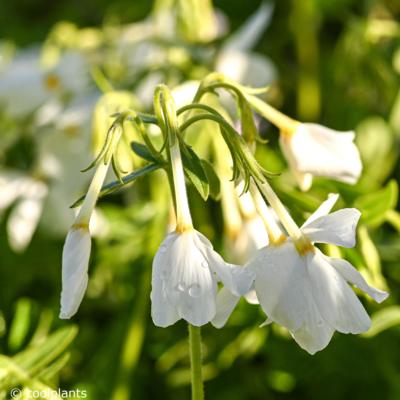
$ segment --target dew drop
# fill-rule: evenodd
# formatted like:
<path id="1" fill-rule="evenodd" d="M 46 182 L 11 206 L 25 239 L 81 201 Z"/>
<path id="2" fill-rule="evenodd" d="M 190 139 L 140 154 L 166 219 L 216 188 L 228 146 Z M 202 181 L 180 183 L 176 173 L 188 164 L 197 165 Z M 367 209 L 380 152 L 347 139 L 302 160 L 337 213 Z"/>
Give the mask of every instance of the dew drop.
<path id="1" fill-rule="evenodd" d="M 203 261 L 201 264 L 202 267 L 204 268 L 208 268 L 209 266 L 208 262 L 207 261 Z"/>
<path id="2" fill-rule="evenodd" d="M 189 290 L 189 295 L 192 297 L 199 297 L 201 294 L 202 290 L 200 285 L 196 283 L 190 285 Z"/>
<path id="3" fill-rule="evenodd" d="M 164 280 L 168 278 L 168 274 L 169 275 L 167 270 L 162 270 L 160 276 L 162 277 L 160 278 Z"/>
<path id="4" fill-rule="evenodd" d="M 186 286 L 184 282 L 180 282 L 175 286 L 175 290 L 179 292 L 183 292 L 186 291 Z"/>
<path id="5" fill-rule="evenodd" d="M 159 252 L 161 253 L 165 253 L 166 251 L 167 250 L 165 245 L 163 245 L 159 248 Z"/>
<path id="6" fill-rule="evenodd" d="M 320 319 L 317 323 L 318 328 L 319 327 L 322 327 L 323 323 L 322 319 L 321 321 Z"/>

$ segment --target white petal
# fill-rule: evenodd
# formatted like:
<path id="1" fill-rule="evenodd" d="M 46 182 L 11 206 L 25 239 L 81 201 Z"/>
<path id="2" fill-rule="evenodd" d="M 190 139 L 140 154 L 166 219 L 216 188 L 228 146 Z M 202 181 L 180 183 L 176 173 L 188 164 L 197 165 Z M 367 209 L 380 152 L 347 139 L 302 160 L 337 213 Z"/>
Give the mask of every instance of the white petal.
<path id="1" fill-rule="evenodd" d="M 224 42 L 222 49 L 223 51 L 228 50 L 238 50 L 243 51 L 252 49 L 255 45 L 268 25 L 272 15 L 273 7 L 270 3 L 262 2 L 262 3 L 258 10 L 246 20 L 244 24 L 232 35 L 230 35 L 229 39 Z"/>
<path id="2" fill-rule="evenodd" d="M 244 295 L 245 300 L 250 304 L 256 305 L 259 304 L 259 299 L 258 301 L 257 295 L 254 289 L 253 289 Z"/>
<path id="3" fill-rule="evenodd" d="M 29 180 L 17 172 L 11 171 L 2 171 L 0 174 L 0 212 L 6 209 L 23 193 L 26 186 Z"/>
<path id="4" fill-rule="evenodd" d="M 318 243 L 329 243 L 349 248 L 355 246 L 356 240 L 356 227 L 361 214 L 356 208 L 348 208 L 339 210 L 329 215 L 318 218 L 309 224 L 302 230 L 307 237 L 313 242 Z"/>
<path id="5" fill-rule="evenodd" d="M 332 193 L 328 195 L 328 199 L 323 202 L 318 208 L 306 221 L 302 226 L 302 228 L 304 228 L 319 218 L 328 215 L 337 201 L 340 195 L 336 194 L 332 194 Z"/>
<path id="6" fill-rule="evenodd" d="M 72 228 L 68 233 L 64 246 L 62 258 L 62 282 L 61 305 L 60 318 L 65 319 L 71 318 L 77 311 L 80 305 L 87 287 L 88 279 L 88 267 L 91 248 L 91 240 L 89 230 L 84 228 Z"/>
<path id="7" fill-rule="evenodd" d="M 311 295 L 307 297 L 309 302 L 307 305 L 307 313 L 305 313 L 305 318 L 302 326 L 294 332 L 291 332 L 293 338 L 301 347 L 309 353 L 313 354 L 325 348 L 329 343 L 334 333 L 334 329 L 322 316 L 312 296 Z"/>
<path id="8" fill-rule="evenodd" d="M 7 231 L 10 244 L 14 251 L 20 252 L 24 250 L 30 242 L 38 224 L 43 208 L 43 200 L 47 193 L 47 187 L 44 183 L 37 181 L 30 181 L 23 198 L 16 204 L 11 213 L 7 222 Z"/>
<path id="9" fill-rule="evenodd" d="M 238 234 L 234 240 L 230 242 L 229 253 L 235 263 L 243 264 L 249 260 L 257 250 L 269 244 L 269 237 L 262 219 L 258 216 L 249 219 L 245 219 Z"/>
<path id="10" fill-rule="evenodd" d="M 166 276 L 171 272 L 166 269 L 169 265 L 169 254 L 167 251 L 171 244 L 176 238 L 176 234 L 169 234 L 160 246 L 154 258 L 152 268 L 152 289 L 150 297 L 151 297 L 151 311 L 152 319 L 155 325 L 161 327 L 166 327 L 175 323 L 180 318 L 174 307 L 170 302 L 166 294 L 165 281 Z"/>
<path id="11" fill-rule="evenodd" d="M 306 308 L 309 303 L 308 297 L 310 292 L 310 287 L 306 270 L 305 260 L 299 256 L 292 243 L 287 242 L 279 246 L 269 246 L 263 249 L 259 250 L 258 254 L 247 264 L 247 268 L 254 270 L 256 274 L 255 287 L 258 299 L 264 311 L 270 319 L 284 326 L 290 330 L 295 331 L 301 327 L 305 318 Z"/>
<path id="12" fill-rule="evenodd" d="M 217 328 L 221 328 L 225 325 L 233 310 L 239 301 L 240 297 L 233 294 L 225 287 L 218 292 L 217 298 L 217 306 L 216 304 L 217 310 L 215 316 L 211 322 L 213 326 Z"/>
<path id="13" fill-rule="evenodd" d="M 303 173 L 310 173 L 314 175 L 328 177 L 348 183 L 355 184 L 361 174 L 362 166 L 359 153 L 357 148 L 353 142 L 354 138 L 354 132 L 341 132 L 333 130 L 317 124 L 304 123 L 299 125 L 293 136 L 287 138 L 281 137 L 281 142 L 282 148 L 293 169 Z"/>
<path id="14" fill-rule="evenodd" d="M 166 249 L 165 265 L 165 269 L 162 273 L 164 277 L 166 294 L 171 304 L 173 305 L 180 317 L 195 326 L 200 326 L 210 321 L 215 316 L 217 286 L 216 281 L 209 267 L 210 262 L 203 250 L 198 248 L 199 242 L 196 231 L 188 231 L 179 234 L 175 233 L 171 234 L 176 236 L 175 240 L 171 241 Z"/>
<path id="15" fill-rule="evenodd" d="M 223 74 L 227 77 L 244 85 L 256 87 L 264 86 L 272 82 L 275 78 L 277 74 L 274 64 L 266 57 L 259 54 L 248 52 L 239 51 L 234 49 L 230 49 L 219 54 L 216 61 L 215 70 Z"/>
<path id="16" fill-rule="evenodd" d="M 188 104 L 192 103 L 200 84 L 198 81 L 190 80 L 192 81 L 187 81 L 173 88 L 171 92 L 177 108 L 178 109 Z"/>
<path id="17" fill-rule="evenodd" d="M 356 334 L 364 332 L 368 330 L 371 323 L 370 319 L 363 306 L 351 288 L 335 268 L 330 265 L 327 258 L 316 248 L 315 253 L 307 255 L 307 268 L 310 279 L 312 290 L 312 294 L 319 310 L 324 319 L 337 330 L 343 333 L 352 333 Z"/>
<path id="18" fill-rule="evenodd" d="M 328 258 L 329 262 L 340 274 L 346 281 L 356 286 L 363 291 L 373 298 L 376 302 L 381 303 L 390 295 L 386 292 L 375 288 L 368 285 L 362 275 L 347 261 L 342 259 Z"/>
<path id="19" fill-rule="evenodd" d="M 309 190 L 311 188 L 313 181 L 313 175 L 310 173 L 304 173 L 297 170 L 293 168 L 292 171 L 291 171 L 295 178 L 301 191 L 305 192 Z"/>
<path id="20" fill-rule="evenodd" d="M 239 266 L 227 263 L 223 259 L 218 253 L 214 251 L 211 244 L 207 238 L 198 232 L 196 232 L 196 242 L 198 247 L 207 261 L 208 265 L 212 271 L 216 273 L 217 276 L 228 289 L 234 294 L 238 296 L 246 294 L 250 289 L 254 280 L 254 273 L 249 269 Z"/>

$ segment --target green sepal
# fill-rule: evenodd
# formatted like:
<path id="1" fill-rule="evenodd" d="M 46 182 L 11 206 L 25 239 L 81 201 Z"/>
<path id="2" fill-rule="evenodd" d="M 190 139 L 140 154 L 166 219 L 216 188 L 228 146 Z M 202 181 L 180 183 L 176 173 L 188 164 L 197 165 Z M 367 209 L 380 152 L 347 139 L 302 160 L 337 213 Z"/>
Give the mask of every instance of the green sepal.
<path id="1" fill-rule="evenodd" d="M 201 161 L 202 165 L 207 177 L 209 185 L 209 196 L 215 200 L 219 200 L 220 198 L 221 191 L 220 180 L 214 169 L 214 168 L 211 163 L 206 160 L 202 159 Z"/>
<path id="2" fill-rule="evenodd" d="M 242 135 L 246 143 L 251 146 L 255 144 L 258 136 L 258 131 L 254 121 L 253 113 L 248 102 L 244 96 L 240 95 L 238 98 L 238 104 L 241 120 L 241 125 Z"/>
<path id="3" fill-rule="evenodd" d="M 141 143 L 134 141 L 132 142 L 131 143 L 131 147 L 134 153 L 140 157 L 147 161 L 153 162 L 157 161 L 147 146 Z"/>
<path id="4" fill-rule="evenodd" d="M 183 167 L 186 174 L 189 179 L 195 187 L 199 193 L 202 198 L 206 201 L 210 193 L 210 189 L 208 180 L 207 175 L 203 167 L 202 162 L 195 152 L 187 145 L 181 141 L 181 154 Z"/>

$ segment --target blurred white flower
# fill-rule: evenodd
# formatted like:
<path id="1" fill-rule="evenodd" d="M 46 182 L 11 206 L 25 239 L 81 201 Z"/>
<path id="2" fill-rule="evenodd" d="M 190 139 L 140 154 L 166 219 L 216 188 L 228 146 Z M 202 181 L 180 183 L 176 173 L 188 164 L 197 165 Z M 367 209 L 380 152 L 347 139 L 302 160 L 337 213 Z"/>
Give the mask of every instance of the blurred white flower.
<path id="1" fill-rule="evenodd" d="M 327 177 L 350 184 L 355 184 L 360 176 L 362 170 L 362 166 L 358 149 L 353 142 L 355 135 L 353 131 L 345 132 L 336 131 L 317 124 L 307 123 L 299 123 L 294 131 L 288 133 L 282 132 L 280 136 L 280 142 L 282 150 L 297 181 L 301 189 L 305 191 L 309 189 L 312 183 L 313 176 Z"/>
<path id="2" fill-rule="evenodd" d="M 181 233 L 177 232 L 170 233 L 163 242 L 158 250 L 153 262 L 152 289 L 151 295 L 152 305 L 152 316 L 154 324 L 161 327 L 169 326 L 182 318 L 193 325 L 198 326 L 206 324 L 214 317 L 216 310 L 217 283 L 219 279 L 228 290 L 238 296 L 247 293 L 254 278 L 251 273 L 239 266 L 228 264 L 214 251 L 210 242 L 200 233 L 192 229 Z"/>
<path id="3" fill-rule="evenodd" d="M 49 190 L 44 182 L 32 180 L 17 203 L 12 210 L 7 221 L 7 229 L 8 239 L 11 247 L 14 251 L 19 252 L 23 251 L 29 244 L 36 229 L 42 213 L 44 200 Z"/>
<path id="4" fill-rule="evenodd" d="M 252 198 L 249 192 L 242 193 L 243 187 L 242 183 L 235 188 L 233 195 L 236 199 L 238 203 L 241 216 L 241 224 L 232 240 L 230 240 L 229 246 L 229 252 L 233 258 L 234 262 L 240 264 L 245 264 L 254 253 L 257 250 L 269 244 L 269 240 L 268 233 L 261 217 L 257 212 Z M 229 219 L 230 210 L 228 209 L 224 214 L 226 215 L 226 219 Z M 228 220 L 226 224 L 230 224 Z M 230 181 L 229 183 L 233 185 Z"/>
<path id="5" fill-rule="evenodd" d="M 287 328 L 300 346 L 311 354 L 321 350 L 328 345 L 335 330 L 340 332 L 357 334 L 367 331 L 370 326 L 370 319 L 358 298 L 348 284 L 352 284 L 368 294 L 378 302 L 382 302 L 389 294 L 369 286 L 361 275 L 351 264 L 344 260 L 327 257 L 319 250 L 313 246 L 299 250 L 290 238 L 279 245 L 271 245 L 260 250 L 245 267 L 255 272 L 255 289 L 261 305 L 268 318 L 267 323 L 276 322 Z M 331 196 L 303 225 L 302 232 L 311 242 L 329 243 L 352 248 L 355 244 L 355 231 L 360 212 L 355 209 L 343 209 L 328 215 L 338 196 Z"/>
<path id="6" fill-rule="evenodd" d="M 261 87 L 271 83 L 276 77 L 277 73 L 274 64 L 266 57 L 251 51 L 267 27 L 269 23 L 273 8 L 269 3 L 262 3 L 259 9 L 234 33 L 225 41 L 216 58 L 215 70 L 222 73 L 229 78 L 235 81 L 248 86 Z"/>
<path id="7" fill-rule="evenodd" d="M 16 118 L 22 117 L 35 111 L 46 102 L 58 97 L 65 93 L 77 93 L 87 89 L 89 81 L 88 68 L 86 62 L 81 54 L 77 53 L 66 53 L 60 59 L 57 65 L 51 68 L 43 68 L 40 64 L 40 51 L 37 49 L 20 51 L 15 58 L 0 75 L 0 103 L 5 109 L 8 114 Z"/>
<path id="8" fill-rule="evenodd" d="M 64 110 L 60 110 L 60 113 L 51 124 L 44 126 L 39 126 L 40 130 L 36 136 L 38 152 L 38 164 L 37 168 L 40 174 L 48 178 L 49 192 L 46 202 L 41 222 L 48 232 L 57 235 L 64 235 L 73 222 L 75 214 L 69 207 L 83 192 L 87 184 L 88 178 L 83 174 L 77 172 L 90 162 L 91 154 L 91 119 L 94 107 L 98 97 L 98 93 L 88 93 L 87 95 L 76 97 Z"/>
<path id="9" fill-rule="evenodd" d="M 47 185 L 43 182 L 37 179 L 16 171 L 5 170 L 0 172 L 0 214 L 9 207 L 13 206 L 7 221 L 7 231 L 9 243 L 12 249 L 17 252 L 23 251 L 29 244 L 38 224 L 42 211 L 44 201 L 48 193 Z"/>

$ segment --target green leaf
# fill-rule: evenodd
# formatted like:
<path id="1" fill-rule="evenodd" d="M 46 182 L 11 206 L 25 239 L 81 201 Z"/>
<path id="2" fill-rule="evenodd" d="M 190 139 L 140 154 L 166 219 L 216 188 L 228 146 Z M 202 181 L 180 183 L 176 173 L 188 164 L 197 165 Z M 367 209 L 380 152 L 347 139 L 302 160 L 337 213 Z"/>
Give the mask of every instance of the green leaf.
<path id="1" fill-rule="evenodd" d="M 383 189 L 361 196 L 355 201 L 354 206 L 360 210 L 362 214 L 361 219 L 363 222 L 372 227 L 376 227 L 382 224 L 386 219 L 386 215 L 388 211 L 393 210 L 396 206 L 398 198 L 398 185 L 395 180 L 391 180 Z"/>
<path id="2" fill-rule="evenodd" d="M 47 338 L 44 343 L 31 347 L 19 353 L 13 357 L 13 361 L 22 369 L 26 371 L 31 375 L 35 375 L 61 355 L 74 339 L 78 332 L 78 328 L 75 326 L 68 326 L 58 330 Z"/>
<path id="3" fill-rule="evenodd" d="M 210 192 L 210 196 L 215 200 L 219 200 L 220 196 L 220 181 L 212 165 L 206 160 L 202 159 L 201 162 L 209 183 Z"/>
<path id="4" fill-rule="evenodd" d="M 372 325 L 368 332 L 362 335 L 365 337 L 373 337 L 383 331 L 400 324 L 400 306 L 396 305 L 389 307 L 385 308 L 373 314 L 372 319 Z"/>
<path id="5" fill-rule="evenodd" d="M 31 300 L 23 298 L 18 300 L 15 312 L 12 323 L 10 328 L 10 332 L 8 338 L 8 345 L 10 350 L 13 351 L 18 350 L 22 345 L 29 331 L 30 324 L 31 318 Z"/>
<path id="6" fill-rule="evenodd" d="M 205 170 L 204 170 L 202 162 L 195 152 L 187 145 L 183 144 L 181 148 L 182 161 L 184 169 L 188 177 L 204 200 L 207 200 L 210 192 L 209 184 Z"/>
<path id="7" fill-rule="evenodd" d="M 55 375 L 59 373 L 62 368 L 67 364 L 70 359 L 70 353 L 65 353 L 55 361 L 52 363 L 47 367 L 41 371 L 40 372 L 37 376 L 37 378 L 46 382 L 49 382 Z"/>
<path id="8" fill-rule="evenodd" d="M 382 117 L 369 117 L 360 123 L 356 129 L 356 144 L 360 151 L 363 164 L 363 171 L 362 182 L 365 186 L 372 187 L 381 186 L 387 178 L 391 174 L 396 163 L 398 152 L 393 131 L 387 122 Z"/>
<path id="9" fill-rule="evenodd" d="M 123 177 L 122 177 L 121 181 L 117 180 L 109 183 L 103 186 L 98 197 L 101 198 L 115 191 L 120 189 L 124 186 L 132 182 L 138 178 L 147 175 L 147 174 L 156 170 L 163 167 L 159 164 L 152 163 L 145 166 Z M 86 196 L 86 195 L 80 198 L 74 203 L 69 208 L 74 208 L 82 204 Z"/>
<path id="10" fill-rule="evenodd" d="M 132 143 L 131 141 L 131 147 L 134 152 L 140 157 L 146 160 L 151 162 L 155 162 L 156 161 L 155 159 L 147 147 L 147 146 L 141 143 L 133 141 Z"/>

